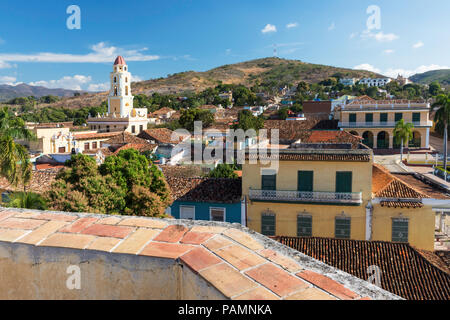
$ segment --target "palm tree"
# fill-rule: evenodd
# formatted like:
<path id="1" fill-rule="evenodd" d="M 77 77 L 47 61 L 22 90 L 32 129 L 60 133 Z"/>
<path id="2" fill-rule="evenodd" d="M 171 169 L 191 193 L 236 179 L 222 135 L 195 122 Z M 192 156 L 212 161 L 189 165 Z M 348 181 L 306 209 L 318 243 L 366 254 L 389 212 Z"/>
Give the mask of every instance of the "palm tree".
<path id="1" fill-rule="evenodd" d="M 444 128 L 444 133 L 443 131 L 444 137 L 444 179 L 446 179 L 447 173 L 447 152 L 448 146 L 447 148 L 448 140 L 448 126 L 450 122 L 450 92 L 448 95 L 442 94 L 436 97 L 436 102 L 431 107 L 439 107 L 435 115 L 435 119 L 436 125 Z"/>
<path id="2" fill-rule="evenodd" d="M 40 210 L 44 210 L 48 209 L 46 200 L 40 195 L 35 193 L 29 192 L 18 192 L 13 194 L 10 198 L 10 200 L 7 204 L 8 207 L 18 208 L 33 209 Z"/>
<path id="3" fill-rule="evenodd" d="M 393 132 L 396 143 L 401 143 L 401 155 L 400 160 L 402 163 L 403 152 L 403 148 L 404 144 L 408 145 L 408 142 L 412 139 L 413 135 L 412 131 L 414 127 L 412 123 L 405 123 L 403 119 L 401 119 L 396 123 L 395 128 Z"/>
<path id="4" fill-rule="evenodd" d="M 0 176 L 4 177 L 12 184 L 16 186 L 21 181 L 25 186 L 31 178 L 32 172 L 28 151 L 25 147 L 15 142 L 15 139 L 30 140 L 34 140 L 35 138 L 31 131 L 28 130 L 23 119 L 11 115 L 7 107 L 5 107 L 0 109 Z"/>

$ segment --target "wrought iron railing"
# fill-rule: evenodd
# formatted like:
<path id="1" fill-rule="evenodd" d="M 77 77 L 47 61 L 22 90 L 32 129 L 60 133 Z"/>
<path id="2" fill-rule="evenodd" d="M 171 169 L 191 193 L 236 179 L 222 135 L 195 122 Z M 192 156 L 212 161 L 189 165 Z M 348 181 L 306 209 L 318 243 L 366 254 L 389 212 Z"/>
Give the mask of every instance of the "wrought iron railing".
<path id="1" fill-rule="evenodd" d="M 261 190 L 249 189 L 249 196 L 251 200 L 277 201 L 300 202 L 307 202 L 330 203 L 337 203 L 362 204 L 362 193 L 360 192 L 347 193 L 339 192 L 320 192 L 314 191 L 310 192 L 302 191 L 295 191 L 273 190 Z"/>

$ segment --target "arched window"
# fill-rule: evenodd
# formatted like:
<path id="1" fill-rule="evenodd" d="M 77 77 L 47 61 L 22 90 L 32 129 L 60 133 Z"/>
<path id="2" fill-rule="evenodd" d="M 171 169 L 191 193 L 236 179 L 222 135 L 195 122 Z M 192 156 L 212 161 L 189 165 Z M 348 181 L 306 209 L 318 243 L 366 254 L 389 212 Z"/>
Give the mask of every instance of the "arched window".
<path id="1" fill-rule="evenodd" d="M 125 89 L 125 95 L 128 95 L 128 86 L 126 86 Z"/>
<path id="2" fill-rule="evenodd" d="M 127 84 L 128 82 L 128 78 L 126 76 L 125 81 Z"/>
<path id="3" fill-rule="evenodd" d="M 117 79 L 118 78 L 114 77 L 114 83 L 117 83 Z"/>
<path id="4" fill-rule="evenodd" d="M 116 85 L 114 88 L 114 95 L 117 96 L 118 94 L 118 90 Z"/>
<path id="5" fill-rule="evenodd" d="M 127 71 L 127 67 L 124 67 L 124 71 Z"/>

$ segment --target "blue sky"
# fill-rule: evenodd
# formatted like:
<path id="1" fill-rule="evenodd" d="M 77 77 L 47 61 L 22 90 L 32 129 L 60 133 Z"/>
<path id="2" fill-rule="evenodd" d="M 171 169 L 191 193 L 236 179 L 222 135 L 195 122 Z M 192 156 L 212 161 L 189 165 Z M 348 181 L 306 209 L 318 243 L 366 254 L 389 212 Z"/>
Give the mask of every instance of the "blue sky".
<path id="1" fill-rule="evenodd" d="M 450 18 L 450 2 L 446 0 L 421 1 L 417 0 L 382 1 L 378 0 L 319 0 L 315 1 L 291 0 L 229 0 L 225 1 L 207 0 L 131 0 L 125 1 L 107 0 L 38 0 L 2 0 L 0 4 L 0 82 L 9 84 L 26 83 L 80 90 L 105 90 L 115 55 L 120 54 L 124 56 L 135 79 L 149 79 L 187 70 L 203 71 L 217 66 L 264 57 L 273 56 L 273 47 L 276 43 L 279 57 L 342 67 L 368 69 L 394 77 L 399 72 L 408 76 L 417 72 L 450 67 Z M 81 10 L 81 30 L 69 30 L 66 25 L 67 9 L 71 5 L 78 5 Z M 379 7 L 380 18 L 367 25 L 367 21 L 374 13 L 366 13 L 369 6 Z"/>

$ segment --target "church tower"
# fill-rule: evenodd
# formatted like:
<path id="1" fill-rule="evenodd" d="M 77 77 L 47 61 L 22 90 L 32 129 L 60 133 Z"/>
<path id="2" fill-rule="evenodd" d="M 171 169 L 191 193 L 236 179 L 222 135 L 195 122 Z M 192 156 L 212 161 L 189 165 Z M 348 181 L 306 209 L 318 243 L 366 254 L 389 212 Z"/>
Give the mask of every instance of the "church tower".
<path id="1" fill-rule="evenodd" d="M 108 114 L 114 114 L 118 117 L 124 118 L 129 116 L 133 108 L 133 100 L 134 98 L 131 93 L 131 74 L 129 73 L 127 64 L 122 56 L 118 56 L 114 62 L 113 71 L 110 75 L 110 79 L 111 85 L 110 92 L 108 98 Z"/>

